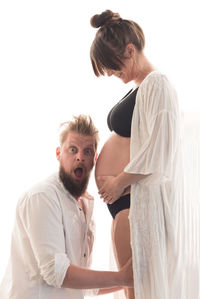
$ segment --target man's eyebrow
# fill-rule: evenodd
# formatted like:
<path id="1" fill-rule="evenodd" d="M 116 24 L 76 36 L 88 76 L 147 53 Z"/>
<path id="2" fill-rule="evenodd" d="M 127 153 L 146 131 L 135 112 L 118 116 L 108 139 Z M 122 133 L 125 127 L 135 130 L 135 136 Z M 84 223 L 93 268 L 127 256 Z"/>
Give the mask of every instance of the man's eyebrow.
<path id="1" fill-rule="evenodd" d="M 94 147 L 94 144 L 90 144 L 85 147 Z"/>
<path id="2" fill-rule="evenodd" d="M 65 148 L 76 147 L 77 149 L 77 146 L 76 145 L 71 143 L 71 144 L 66 145 Z"/>

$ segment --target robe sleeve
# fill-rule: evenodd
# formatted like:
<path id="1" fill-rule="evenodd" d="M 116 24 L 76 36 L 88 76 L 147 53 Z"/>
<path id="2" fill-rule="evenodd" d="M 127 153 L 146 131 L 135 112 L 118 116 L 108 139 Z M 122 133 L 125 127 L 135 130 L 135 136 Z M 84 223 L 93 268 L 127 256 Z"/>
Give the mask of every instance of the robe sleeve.
<path id="1" fill-rule="evenodd" d="M 178 128 L 177 115 L 177 104 L 175 92 L 174 90 L 165 77 L 156 75 L 157 76 L 153 76 L 142 85 L 138 98 L 136 110 L 133 115 L 131 137 L 130 162 L 123 171 L 130 173 L 149 174 L 157 174 L 169 178 L 172 176 L 173 162 L 177 147 L 177 132 Z"/>

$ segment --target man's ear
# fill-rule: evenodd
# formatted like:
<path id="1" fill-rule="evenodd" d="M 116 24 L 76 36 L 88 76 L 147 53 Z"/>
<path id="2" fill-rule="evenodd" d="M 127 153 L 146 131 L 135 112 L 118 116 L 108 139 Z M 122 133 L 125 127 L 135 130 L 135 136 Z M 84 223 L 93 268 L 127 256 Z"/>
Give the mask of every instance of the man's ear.
<path id="1" fill-rule="evenodd" d="M 56 157 L 59 162 L 60 160 L 60 147 L 57 147 L 56 150 Z"/>

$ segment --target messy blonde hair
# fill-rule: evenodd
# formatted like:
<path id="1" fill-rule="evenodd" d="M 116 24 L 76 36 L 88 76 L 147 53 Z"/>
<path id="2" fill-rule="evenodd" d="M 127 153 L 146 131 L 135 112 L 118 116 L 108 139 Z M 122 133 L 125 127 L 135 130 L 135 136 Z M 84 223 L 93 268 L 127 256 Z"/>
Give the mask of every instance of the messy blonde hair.
<path id="1" fill-rule="evenodd" d="M 73 120 L 65 122 L 63 122 L 60 126 L 61 131 L 59 137 L 60 145 L 62 146 L 65 141 L 67 137 L 69 132 L 74 132 L 82 135 L 87 136 L 95 137 L 95 149 L 97 149 L 98 142 L 99 140 L 99 136 L 97 128 L 94 125 L 92 120 L 90 116 L 84 115 L 80 115 L 78 116 L 73 116 Z"/>

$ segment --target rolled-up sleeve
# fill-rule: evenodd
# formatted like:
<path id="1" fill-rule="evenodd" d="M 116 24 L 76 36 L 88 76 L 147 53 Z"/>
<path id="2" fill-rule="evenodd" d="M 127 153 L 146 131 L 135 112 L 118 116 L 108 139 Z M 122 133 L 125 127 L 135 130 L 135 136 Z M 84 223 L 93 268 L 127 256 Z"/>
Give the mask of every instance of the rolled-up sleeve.
<path id="1" fill-rule="evenodd" d="M 56 195 L 52 196 L 51 192 L 47 193 L 40 192 L 36 194 L 27 195 L 18 207 L 20 219 L 26 233 L 25 237 L 29 242 L 32 259 L 34 259 L 41 277 L 49 285 L 57 288 L 61 287 L 67 270 L 70 264 L 69 259 L 65 251 L 65 242 L 63 225 L 62 220 L 62 211 L 60 207 L 59 202 L 56 198 Z M 29 269 L 29 265 L 27 265 L 26 269 Z"/>

